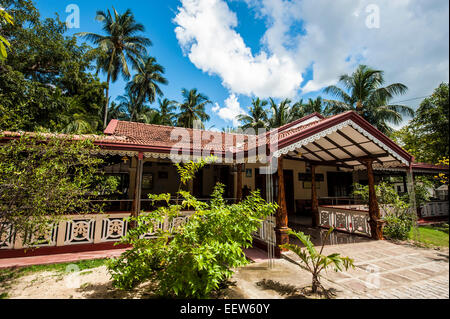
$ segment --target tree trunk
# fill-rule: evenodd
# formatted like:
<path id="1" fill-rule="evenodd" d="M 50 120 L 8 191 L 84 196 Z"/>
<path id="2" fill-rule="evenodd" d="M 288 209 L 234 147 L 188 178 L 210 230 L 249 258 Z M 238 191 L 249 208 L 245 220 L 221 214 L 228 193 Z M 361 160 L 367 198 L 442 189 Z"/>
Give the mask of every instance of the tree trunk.
<path id="1" fill-rule="evenodd" d="M 317 275 L 313 274 L 312 285 L 312 291 L 313 293 L 317 293 L 318 289 L 321 285 Z"/>
<path id="2" fill-rule="evenodd" d="M 108 74 L 107 82 L 106 95 L 106 103 L 105 107 L 104 122 L 104 128 L 105 130 L 108 124 L 108 118 L 109 100 L 109 90 L 110 74 Z"/>

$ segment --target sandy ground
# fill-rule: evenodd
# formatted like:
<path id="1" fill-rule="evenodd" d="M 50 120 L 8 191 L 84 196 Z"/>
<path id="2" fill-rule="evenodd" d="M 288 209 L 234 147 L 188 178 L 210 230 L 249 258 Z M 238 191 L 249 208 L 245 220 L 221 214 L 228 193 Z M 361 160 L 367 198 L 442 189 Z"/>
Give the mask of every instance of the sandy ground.
<path id="1" fill-rule="evenodd" d="M 117 290 L 113 287 L 106 266 L 96 268 L 68 274 L 57 272 L 40 272 L 20 277 L 4 283 L 0 288 L 0 294 L 8 292 L 8 299 L 138 299 L 153 298 L 152 289 L 152 283 L 146 283 L 129 292 Z M 236 270 L 235 274 L 228 282 L 226 287 L 215 293 L 210 297 L 221 299 L 247 299 L 264 298 L 273 299 L 290 298 L 303 295 L 300 288 L 310 284 L 310 277 L 306 274 L 298 277 L 298 267 L 285 260 L 277 260 L 275 269 L 269 269 L 266 262 L 254 263 Z"/>
<path id="2" fill-rule="evenodd" d="M 145 291 L 147 285 L 143 285 L 131 292 L 125 292 L 114 289 L 111 283 L 110 276 L 105 266 L 87 270 L 79 272 L 74 272 L 67 274 L 56 272 L 40 272 L 24 276 L 5 283 L 0 288 L 0 293 L 8 293 L 8 299 L 125 299 L 135 299 L 148 298 L 149 296 Z"/>
<path id="3" fill-rule="evenodd" d="M 345 245 L 327 246 L 325 253 L 338 252 L 345 256 L 350 256 L 355 259 L 355 269 L 340 273 L 330 271 L 323 273 L 322 283 L 325 288 L 334 293 L 334 298 L 361 298 L 378 299 L 382 298 L 425 299 L 448 298 L 449 288 L 449 253 L 448 248 L 440 250 L 427 249 L 395 244 L 385 241 L 374 241 L 367 243 L 358 243 Z M 121 291 L 113 288 L 108 271 L 105 266 L 86 270 L 79 272 L 39 272 L 14 279 L 0 284 L 0 294 L 8 293 L 7 298 L 16 299 L 142 299 L 156 297 L 152 292 L 153 282 L 148 282 L 129 292 Z M 292 262 L 296 260 L 291 256 L 294 260 L 276 260 L 274 269 L 269 269 L 267 261 L 253 263 L 236 270 L 227 287 L 213 294 L 212 298 L 233 299 L 270 299 L 293 298 L 317 298 L 321 296 L 308 294 L 312 276 Z"/>

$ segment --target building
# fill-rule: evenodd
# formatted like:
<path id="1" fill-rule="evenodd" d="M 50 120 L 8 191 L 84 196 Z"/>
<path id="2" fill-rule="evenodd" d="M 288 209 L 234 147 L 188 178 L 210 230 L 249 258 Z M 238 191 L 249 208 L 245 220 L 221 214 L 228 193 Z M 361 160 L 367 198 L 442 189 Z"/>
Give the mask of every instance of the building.
<path id="1" fill-rule="evenodd" d="M 310 223 L 314 226 L 335 227 L 339 230 L 378 239 L 382 239 L 382 221 L 374 187 L 381 175 L 392 174 L 403 176 L 405 190 L 411 187 L 415 172 L 433 174 L 437 172 L 448 172 L 448 168 L 414 163 L 414 158 L 355 112 L 351 111 L 327 118 L 315 113 L 274 130 L 260 135 L 232 134 L 152 125 L 114 120 L 109 123 L 104 136 L 81 136 L 73 138 L 92 138 L 100 148 L 100 155 L 106 157 L 109 164 L 105 169 L 106 174 L 118 177 L 124 196 L 119 199 L 108 200 L 108 213 L 78 216 L 71 216 L 71 220 L 60 224 L 57 230 L 45 236 L 46 241 L 42 248 L 30 254 L 101 249 L 110 246 L 126 233 L 128 225 L 123 218 L 151 209 L 151 203 L 147 198 L 148 193 L 174 193 L 178 190 L 179 180 L 173 162 L 202 158 L 212 153 L 218 160 L 201 170 L 194 181 L 189 186 L 189 191 L 198 198 L 208 200 L 214 186 L 218 181 L 226 185 L 226 196 L 229 201 L 239 201 L 251 190 L 260 189 L 263 197 L 278 202 L 280 208 L 274 217 L 264 222 L 254 242 L 270 242 L 275 237 L 276 246 L 289 241 L 288 231 L 290 222 L 294 221 Z M 0 258 L 24 255 L 20 242 L 11 236 L 0 239 Z M 356 181 L 370 186 L 369 206 L 358 204 L 351 196 L 351 186 Z M 19 137 L 20 133 L 3 132 L 2 141 Z M 183 222 L 190 214 L 186 214 L 173 222 Z"/>

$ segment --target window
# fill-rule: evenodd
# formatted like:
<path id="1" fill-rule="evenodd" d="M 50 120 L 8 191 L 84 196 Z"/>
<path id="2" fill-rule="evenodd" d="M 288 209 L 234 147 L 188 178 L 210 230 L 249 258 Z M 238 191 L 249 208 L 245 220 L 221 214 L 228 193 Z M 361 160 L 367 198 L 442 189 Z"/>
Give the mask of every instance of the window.
<path id="1" fill-rule="evenodd" d="M 154 186 L 154 182 L 153 173 L 145 173 L 144 175 L 143 173 L 142 185 L 142 189 L 145 190 L 152 190 Z"/>

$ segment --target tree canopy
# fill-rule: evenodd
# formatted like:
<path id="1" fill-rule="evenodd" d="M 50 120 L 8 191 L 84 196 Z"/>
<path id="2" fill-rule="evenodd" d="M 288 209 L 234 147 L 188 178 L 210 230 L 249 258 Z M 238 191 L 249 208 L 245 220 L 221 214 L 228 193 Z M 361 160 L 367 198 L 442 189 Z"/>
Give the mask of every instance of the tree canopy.
<path id="1" fill-rule="evenodd" d="M 55 132 L 80 133 L 93 133 L 101 131 L 101 123 L 99 115 L 105 100 L 103 92 L 105 85 L 91 73 L 91 66 L 96 56 L 86 44 L 78 45 L 75 37 L 64 36 L 67 26 L 58 17 L 42 19 L 38 11 L 30 0 L 0 0 L 0 6 L 6 9 L 12 16 L 14 23 L 2 27 L 2 32 L 5 38 L 9 39 L 12 49 L 4 62 L 0 64 L 0 130 L 50 131 Z"/>
<path id="2" fill-rule="evenodd" d="M 391 136 L 416 158 L 416 161 L 432 163 L 438 163 L 441 159 L 449 157 L 449 83 L 441 83 L 430 97 L 424 99 L 417 110 L 413 119 L 404 127 L 398 131 L 393 133 Z"/>

